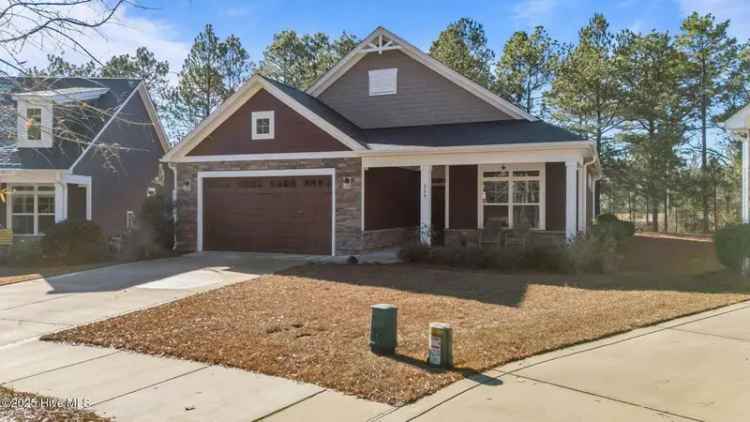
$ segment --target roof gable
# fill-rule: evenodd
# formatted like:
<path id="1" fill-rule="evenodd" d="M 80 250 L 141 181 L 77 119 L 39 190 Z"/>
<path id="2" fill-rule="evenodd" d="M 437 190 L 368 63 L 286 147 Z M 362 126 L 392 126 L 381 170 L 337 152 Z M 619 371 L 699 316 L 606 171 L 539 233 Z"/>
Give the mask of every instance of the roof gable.
<path id="1" fill-rule="evenodd" d="M 363 58 L 369 54 L 382 54 L 387 51 L 398 50 L 482 100 L 514 119 L 522 119 L 533 121 L 537 119 L 520 108 L 460 74 L 417 48 L 383 27 L 378 27 L 353 50 L 331 69 L 315 82 L 306 92 L 315 97 L 321 96 L 324 92 Z"/>
<path id="2" fill-rule="evenodd" d="M 190 156 L 292 153 L 335 151 L 350 151 L 348 147 L 343 144 L 272 95 L 266 89 L 261 89 L 246 102 L 203 140 L 186 154 Z M 252 112 L 265 112 L 271 110 L 274 114 L 275 128 L 273 140 L 252 140 L 251 121 Z"/>
<path id="3" fill-rule="evenodd" d="M 729 130 L 746 130 L 750 129 L 750 103 L 724 122 L 724 127 Z"/>
<path id="4" fill-rule="evenodd" d="M 264 90 L 303 117 L 333 137 L 351 150 L 362 150 L 366 148 L 356 139 L 358 130 L 353 124 L 323 104 L 305 94 L 278 82 L 266 78 L 256 73 L 238 89 L 236 93 L 226 100 L 194 129 L 176 146 L 164 156 L 163 161 L 178 161 L 185 158 L 192 150 L 235 113 L 248 101 L 261 90 Z"/>

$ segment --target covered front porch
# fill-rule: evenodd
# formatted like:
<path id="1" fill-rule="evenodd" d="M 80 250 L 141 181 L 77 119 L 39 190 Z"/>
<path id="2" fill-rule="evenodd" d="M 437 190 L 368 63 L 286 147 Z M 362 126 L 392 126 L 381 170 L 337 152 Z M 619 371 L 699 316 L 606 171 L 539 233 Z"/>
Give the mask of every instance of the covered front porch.
<path id="1" fill-rule="evenodd" d="M 593 202 L 595 181 L 599 174 L 595 153 L 588 143 L 577 145 L 491 147 L 485 151 L 433 149 L 410 153 L 374 153 L 363 158 L 363 249 L 374 249 L 410 241 L 415 234 L 421 243 L 455 246 L 480 246 L 503 243 L 504 233 L 510 234 L 517 230 L 525 230 L 544 242 L 572 239 L 579 233 L 587 231 L 593 218 Z"/>
<path id="2" fill-rule="evenodd" d="M 29 237 L 42 236 L 46 228 L 58 222 L 70 219 L 92 220 L 92 202 L 91 177 L 75 175 L 63 171 L 53 170 L 18 170 L 0 172 L 0 192 L 3 192 L 4 201 L 0 201 L 0 229 L 10 230 L 14 237 Z"/>

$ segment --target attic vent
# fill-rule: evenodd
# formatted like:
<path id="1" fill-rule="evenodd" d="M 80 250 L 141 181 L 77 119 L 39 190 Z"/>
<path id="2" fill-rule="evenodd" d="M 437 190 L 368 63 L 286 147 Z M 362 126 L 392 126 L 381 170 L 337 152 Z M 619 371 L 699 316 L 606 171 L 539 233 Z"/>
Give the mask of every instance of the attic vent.
<path id="1" fill-rule="evenodd" d="M 397 94 L 397 68 L 391 68 L 387 69 L 369 70 L 369 95 L 371 96 L 388 95 Z"/>

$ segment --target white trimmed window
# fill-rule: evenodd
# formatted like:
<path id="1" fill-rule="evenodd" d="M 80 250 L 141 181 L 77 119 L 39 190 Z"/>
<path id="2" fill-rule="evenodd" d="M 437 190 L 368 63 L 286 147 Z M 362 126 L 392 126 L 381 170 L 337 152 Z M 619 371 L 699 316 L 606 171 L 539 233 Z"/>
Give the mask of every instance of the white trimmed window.
<path id="1" fill-rule="evenodd" d="M 48 227 L 52 226 L 55 222 L 55 190 L 53 185 L 13 185 L 10 190 L 10 202 L 9 209 L 10 213 L 9 226 L 16 235 L 42 235 Z"/>
<path id="2" fill-rule="evenodd" d="M 369 96 L 392 95 L 397 93 L 397 68 L 390 68 L 386 69 L 369 70 Z"/>
<path id="3" fill-rule="evenodd" d="M 257 112 L 252 112 L 251 119 L 252 117 L 252 140 L 261 140 L 274 139 L 275 132 L 274 111 L 259 111 Z"/>
<path id="4" fill-rule="evenodd" d="M 17 145 L 20 147 L 31 147 L 35 148 L 46 147 L 51 147 L 53 140 L 52 128 L 53 122 L 53 104 L 50 102 L 35 102 L 19 100 L 17 107 Z"/>
<path id="5" fill-rule="evenodd" d="M 481 197 L 480 211 L 484 226 L 492 224 L 510 228 L 527 225 L 535 229 L 545 229 L 544 178 L 544 164 L 539 165 L 485 165 L 480 167 L 481 175 L 480 181 Z"/>

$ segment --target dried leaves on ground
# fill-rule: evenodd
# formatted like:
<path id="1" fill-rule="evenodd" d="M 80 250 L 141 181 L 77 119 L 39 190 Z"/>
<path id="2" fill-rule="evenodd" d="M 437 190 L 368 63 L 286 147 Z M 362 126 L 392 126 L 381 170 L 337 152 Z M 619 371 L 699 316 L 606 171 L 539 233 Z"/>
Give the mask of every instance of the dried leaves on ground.
<path id="1" fill-rule="evenodd" d="M 0 421 L 47 422 L 106 422 L 112 419 L 103 418 L 90 411 L 84 409 L 85 403 L 74 399 L 64 400 L 27 393 L 17 392 L 0 386 Z"/>
<path id="2" fill-rule="evenodd" d="M 750 287 L 744 279 L 723 272 L 702 276 L 637 273 L 614 276 L 599 275 L 575 276 L 520 274 L 515 275 L 403 265 L 310 265 L 190 297 L 165 305 L 50 335 L 45 339 L 107 346 L 230 366 L 316 384 L 369 399 L 394 404 L 413 401 L 467 375 L 545 351 L 650 324 L 667 319 L 749 299 Z M 378 356 L 368 351 L 370 304 L 391 303 L 398 306 L 398 346 L 396 356 Z M 428 323 L 449 322 L 454 328 L 455 371 L 443 371 L 425 367 Z"/>

